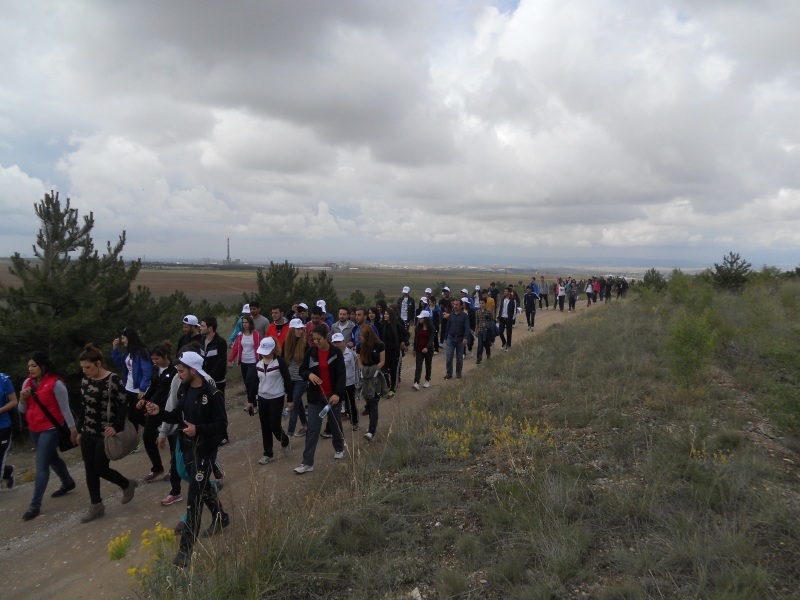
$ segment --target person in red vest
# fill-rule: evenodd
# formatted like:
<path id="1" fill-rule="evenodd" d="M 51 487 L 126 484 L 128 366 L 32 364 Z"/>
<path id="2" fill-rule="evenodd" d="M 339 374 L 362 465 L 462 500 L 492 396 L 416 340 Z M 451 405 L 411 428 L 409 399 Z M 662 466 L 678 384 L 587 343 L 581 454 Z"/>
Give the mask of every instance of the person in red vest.
<path id="1" fill-rule="evenodd" d="M 285 318 L 283 309 L 281 305 L 276 305 L 272 307 L 272 315 L 273 321 L 266 330 L 266 337 L 272 337 L 276 339 L 281 350 L 289 330 L 289 321 Z"/>

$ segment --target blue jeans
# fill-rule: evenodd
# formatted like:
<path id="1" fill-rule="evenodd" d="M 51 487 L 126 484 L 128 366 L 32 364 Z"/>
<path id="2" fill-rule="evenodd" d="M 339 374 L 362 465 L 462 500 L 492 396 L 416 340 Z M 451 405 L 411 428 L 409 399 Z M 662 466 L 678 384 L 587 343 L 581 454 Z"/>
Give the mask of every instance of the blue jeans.
<path id="1" fill-rule="evenodd" d="M 303 464 L 313 466 L 316 447 L 320 437 L 323 419 L 319 417 L 319 414 L 325 406 L 325 401 L 315 404 L 308 404 L 308 427 L 303 458 Z M 327 417 L 332 435 L 333 447 L 336 452 L 342 452 L 344 449 L 344 441 L 341 422 L 341 417 L 340 404 L 337 404 L 328 412 Z"/>
<path id="2" fill-rule="evenodd" d="M 30 437 L 34 445 L 36 454 L 35 465 L 35 479 L 34 494 L 30 506 L 36 508 L 40 508 L 45 491 L 48 485 L 51 467 L 61 481 L 63 487 L 70 487 L 76 485 L 69 472 L 66 464 L 58 454 L 58 431 L 53 428 L 42 432 L 30 432 Z"/>
<path id="3" fill-rule="evenodd" d="M 292 390 L 290 398 L 293 403 L 293 407 L 289 415 L 289 421 L 287 433 L 290 436 L 294 434 L 298 417 L 299 417 L 302 426 L 308 426 L 305 409 L 303 402 L 303 397 L 308 387 L 308 382 L 304 380 L 292 381 Z"/>
<path id="4" fill-rule="evenodd" d="M 452 377 L 452 370 L 453 356 L 456 355 L 456 374 L 461 375 L 463 365 L 464 351 L 463 353 L 464 343 L 463 345 L 464 338 L 447 336 L 446 361 L 446 375 Z"/>

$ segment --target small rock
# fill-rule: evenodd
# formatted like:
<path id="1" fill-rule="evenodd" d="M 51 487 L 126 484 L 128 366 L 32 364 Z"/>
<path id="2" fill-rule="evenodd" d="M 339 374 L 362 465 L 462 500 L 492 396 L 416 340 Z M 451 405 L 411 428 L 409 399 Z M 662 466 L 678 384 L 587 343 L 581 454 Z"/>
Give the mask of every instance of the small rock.
<path id="1" fill-rule="evenodd" d="M 422 600 L 422 598 L 418 588 L 415 588 L 410 592 L 409 596 L 415 600 Z"/>

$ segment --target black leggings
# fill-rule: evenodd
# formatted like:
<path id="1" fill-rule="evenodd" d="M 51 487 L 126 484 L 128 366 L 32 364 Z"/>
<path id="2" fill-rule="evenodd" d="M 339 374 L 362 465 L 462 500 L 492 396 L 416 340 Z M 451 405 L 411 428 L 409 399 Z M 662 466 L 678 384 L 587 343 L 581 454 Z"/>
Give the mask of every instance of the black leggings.
<path id="1" fill-rule="evenodd" d="M 80 447 L 86 473 L 86 481 L 92 504 L 98 504 L 103 501 L 100 492 L 100 478 L 104 479 L 126 490 L 130 484 L 128 479 L 115 470 L 110 468 L 110 462 L 105 452 L 104 437 L 85 434 L 81 434 Z"/>
<path id="2" fill-rule="evenodd" d="M 273 436 L 280 441 L 282 447 L 288 446 L 289 440 L 288 436 L 284 431 L 281 424 L 282 416 L 282 412 L 284 405 L 284 396 L 270 399 L 265 399 L 259 396 L 257 399 L 262 438 L 263 450 L 263 454 L 269 457 L 273 457 Z"/>
<path id="3" fill-rule="evenodd" d="M 430 382 L 431 376 L 433 351 L 429 349 L 424 353 L 417 351 L 416 358 L 416 366 L 415 370 L 414 383 L 419 383 L 422 371 L 423 363 L 425 366 L 425 380 Z"/>
<path id="4" fill-rule="evenodd" d="M 385 359 L 386 361 L 383 370 L 387 375 L 388 379 L 389 387 L 391 391 L 396 391 L 397 385 L 397 380 L 399 375 L 400 353 L 400 349 L 385 349 Z"/>
<path id="5" fill-rule="evenodd" d="M 557 301 L 561 312 L 563 312 L 564 309 L 565 297 L 566 296 L 562 295 L 557 297 Z"/>

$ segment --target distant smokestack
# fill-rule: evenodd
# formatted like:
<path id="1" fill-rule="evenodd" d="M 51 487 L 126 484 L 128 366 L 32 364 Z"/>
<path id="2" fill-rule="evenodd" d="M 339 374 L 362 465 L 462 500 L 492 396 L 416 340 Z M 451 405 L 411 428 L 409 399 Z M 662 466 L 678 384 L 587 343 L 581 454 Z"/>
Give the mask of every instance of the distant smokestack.
<path id="1" fill-rule="evenodd" d="M 230 246 L 230 240 L 231 239 L 227 238 L 227 263 L 229 264 L 231 263 Z"/>

